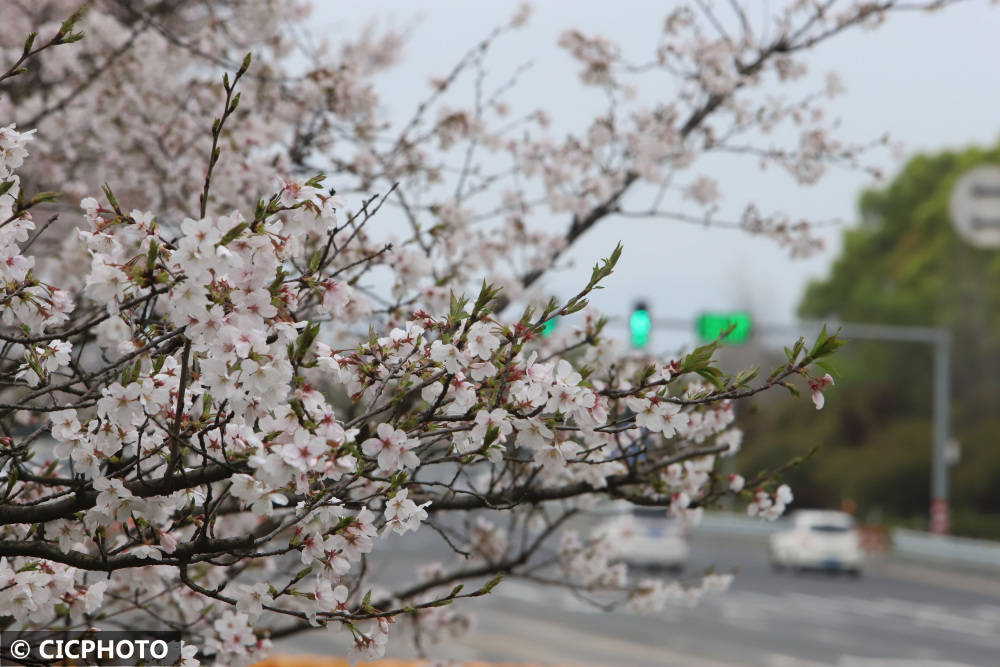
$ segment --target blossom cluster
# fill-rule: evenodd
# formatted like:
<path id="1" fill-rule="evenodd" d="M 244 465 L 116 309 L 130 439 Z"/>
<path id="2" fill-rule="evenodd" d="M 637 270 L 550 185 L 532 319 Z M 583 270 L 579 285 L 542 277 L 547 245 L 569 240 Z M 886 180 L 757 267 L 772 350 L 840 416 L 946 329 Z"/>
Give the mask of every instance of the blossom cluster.
<path id="1" fill-rule="evenodd" d="M 490 497 L 576 487 L 571 497 L 596 489 L 626 487 L 694 523 L 707 499 L 728 492 L 714 472 L 714 456 L 737 448 L 741 434 L 732 427 L 735 384 L 684 380 L 689 372 L 715 373 L 703 352 L 639 372 L 640 359 L 595 374 L 539 347 L 537 317 L 529 307 L 519 322 L 503 322 L 488 308 L 500 291 L 485 285 L 474 302 L 454 296 L 447 315 L 419 310 L 402 325 L 335 350 L 318 325 L 325 317 L 339 318 L 364 298 L 341 274 L 339 253 L 302 271 L 296 257 L 316 255 L 351 223 L 337 218 L 344 204 L 309 182 L 280 181 L 280 189 L 250 217 L 237 211 L 168 225 L 146 211 L 123 212 L 109 189 L 107 205 L 89 197 L 81 202 L 84 226 L 76 232 L 91 261 L 77 298 L 90 326 L 52 337 L 34 317 L 18 322 L 25 339 L 17 384 L 30 392 L 19 397 L 28 412 L 42 408 L 32 398 L 45 394 L 57 402 L 40 423 L 54 441 L 51 463 L 27 480 L 15 480 L 20 510 L 52 512 L 45 535 L 52 548 L 17 558 L 6 594 L 21 623 L 43 623 L 66 604 L 71 618 L 106 614 L 123 602 L 103 603 L 103 597 L 156 600 L 163 618 L 202 627 L 199 650 L 226 664 L 244 663 L 268 650 L 269 641 L 254 630 L 276 613 L 298 617 L 305 626 L 346 627 L 363 658 L 383 653 L 393 618 L 358 598 L 365 575 L 361 560 L 376 550 L 380 533 L 403 535 L 419 530 L 435 511 L 495 507 Z M 623 564 L 614 561 L 617 533 L 604 528 L 583 542 L 572 532 L 563 533 L 560 566 L 572 581 L 629 593 L 630 605 L 642 607 Z M 210 560 L 217 553 L 258 561 L 287 556 L 306 568 L 297 574 L 274 572 L 284 583 L 231 579 Z M 490 520 L 479 515 L 461 552 L 484 563 L 502 563 L 517 543 Z M 419 623 L 446 633 L 464 625 L 435 611 L 442 596 L 431 586 L 406 602 L 426 606 Z M 460 463 L 471 477 L 468 489 L 434 494 L 435 470 Z M 45 494 L 74 485 L 89 489 L 90 499 L 64 508 Z M 95 583 L 86 572 L 106 568 L 123 571 L 153 569 L 159 577 L 120 576 Z M 534 534 L 554 532 L 559 522 L 543 512 L 522 527 Z M 597 267 L 585 293 L 612 271 L 619 251 Z M 590 313 L 584 319 L 584 339 L 597 339 L 604 322 Z M 536 470 L 536 482 L 522 488 L 518 472 L 525 463 Z M 6 526 L 8 537 L 27 538 L 29 521 Z M 9 453 L 8 475 L 28 464 Z M 337 393 L 354 404 L 353 416 L 332 399 Z M 79 349 L 84 331 L 93 336 L 94 352 Z M 559 308 L 560 313 L 578 309 L 581 297 Z M 661 481 L 651 488 L 645 481 L 653 471 Z"/>
<path id="2" fill-rule="evenodd" d="M 772 493 L 762 490 L 756 491 L 751 502 L 747 505 L 747 512 L 749 516 L 762 518 L 773 521 L 783 514 L 788 504 L 792 503 L 793 495 L 788 485 L 782 484 Z"/>

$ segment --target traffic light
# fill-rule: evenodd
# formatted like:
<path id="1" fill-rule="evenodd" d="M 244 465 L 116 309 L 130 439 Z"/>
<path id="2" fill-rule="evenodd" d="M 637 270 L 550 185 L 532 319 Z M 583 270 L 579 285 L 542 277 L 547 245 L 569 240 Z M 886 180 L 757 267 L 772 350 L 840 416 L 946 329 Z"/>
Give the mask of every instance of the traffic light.
<path id="1" fill-rule="evenodd" d="M 553 333 L 557 326 L 558 320 L 557 316 L 552 318 L 546 321 L 543 325 L 541 333 L 541 337 L 549 337 Z"/>
<path id="2" fill-rule="evenodd" d="M 634 348 L 641 349 L 648 345 L 652 329 L 652 322 L 647 305 L 640 301 L 635 305 L 629 321 L 631 343 Z"/>
<path id="3" fill-rule="evenodd" d="M 733 328 L 723 340 L 728 343 L 737 344 L 745 343 L 750 337 L 752 330 L 752 319 L 749 313 L 741 311 L 734 312 L 716 312 L 704 313 L 697 319 L 696 326 L 698 335 L 702 341 L 709 342 L 716 340 L 724 333 L 731 328 Z"/>

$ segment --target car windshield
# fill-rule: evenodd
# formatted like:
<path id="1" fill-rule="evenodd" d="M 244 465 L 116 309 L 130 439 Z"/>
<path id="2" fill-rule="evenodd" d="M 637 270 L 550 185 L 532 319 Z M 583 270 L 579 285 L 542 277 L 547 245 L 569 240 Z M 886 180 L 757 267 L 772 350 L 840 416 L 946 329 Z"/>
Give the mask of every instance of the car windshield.
<path id="1" fill-rule="evenodd" d="M 838 533 L 847 532 L 850 530 L 850 526 L 842 524 L 814 524 L 809 526 L 809 530 L 813 532 L 830 533 Z"/>

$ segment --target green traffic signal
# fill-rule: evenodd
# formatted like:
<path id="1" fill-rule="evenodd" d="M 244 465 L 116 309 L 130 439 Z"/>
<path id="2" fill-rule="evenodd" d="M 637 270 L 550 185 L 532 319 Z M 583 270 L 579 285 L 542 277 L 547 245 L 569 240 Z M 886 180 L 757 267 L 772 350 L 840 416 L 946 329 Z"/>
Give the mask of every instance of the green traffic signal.
<path id="1" fill-rule="evenodd" d="M 648 310 L 644 304 L 638 304 L 632 312 L 629 322 L 631 339 L 631 343 L 634 348 L 641 349 L 648 345 L 652 329 L 652 321 Z"/>
<path id="2" fill-rule="evenodd" d="M 752 329 L 752 318 L 748 312 L 736 311 L 738 312 L 716 312 L 703 314 L 697 319 L 696 327 L 699 338 L 703 341 L 710 342 L 715 340 L 731 329 L 723 339 L 726 343 L 739 344 L 745 343 L 750 337 Z"/>
<path id="3" fill-rule="evenodd" d="M 558 318 L 554 318 L 547 320 L 543 325 L 541 333 L 541 337 L 549 337 L 553 333 L 557 326 Z"/>

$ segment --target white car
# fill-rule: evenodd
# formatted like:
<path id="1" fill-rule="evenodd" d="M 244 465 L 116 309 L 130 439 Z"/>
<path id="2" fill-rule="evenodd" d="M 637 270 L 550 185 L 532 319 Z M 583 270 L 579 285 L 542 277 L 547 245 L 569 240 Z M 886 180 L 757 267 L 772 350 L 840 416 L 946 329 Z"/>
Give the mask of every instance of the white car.
<path id="1" fill-rule="evenodd" d="M 649 507 L 631 507 L 630 516 L 625 519 L 630 522 L 630 529 L 623 532 L 619 551 L 621 559 L 631 566 L 644 568 L 669 570 L 675 573 L 680 573 L 686 564 L 690 550 L 687 535 L 682 522 L 668 517 L 666 509 L 662 507 Z"/>
<path id="2" fill-rule="evenodd" d="M 769 539 L 771 564 L 777 569 L 788 567 L 796 570 L 819 569 L 829 571 L 843 571 L 857 576 L 861 573 L 863 558 L 858 532 L 853 517 L 843 512 L 828 510 L 799 510 L 794 512 L 785 520 L 787 527 L 772 534 Z"/>

